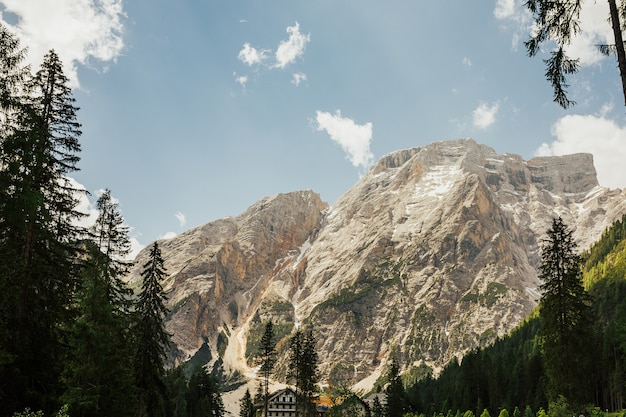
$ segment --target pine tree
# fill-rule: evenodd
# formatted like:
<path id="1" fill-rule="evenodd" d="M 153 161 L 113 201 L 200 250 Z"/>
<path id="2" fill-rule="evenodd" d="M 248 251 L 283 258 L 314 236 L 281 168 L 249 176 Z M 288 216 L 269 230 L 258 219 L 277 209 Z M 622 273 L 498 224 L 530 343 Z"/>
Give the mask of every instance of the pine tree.
<path id="1" fill-rule="evenodd" d="M 311 328 L 306 333 L 303 340 L 303 345 L 301 367 L 300 375 L 301 381 L 301 393 L 305 404 L 304 411 L 305 416 L 315 414 L 315 409 L 313 401 L 313 398 L 316 391 L 316 385 L 319 379 L 318 358 L 316 348 L 316 341 Z"/>
<path id="2" fill-rule="evenodd" d="M 240 401 L 240 408 L 239 417 L 254 417 L 254 404 L 252 400 L 251 395 L 247 388 L 243 398 Z"/>
<path id="3" fill-rule="evenodd" d="M 399 365 L 395 357 L 392 360 L 387 376 L 388 384 L 385 389 L 385 391 L 387 398 L 385 406 L 385 417 L 402 417 L 406 409 L 406 398 L 403 384 L 400 373 Z"/>
<path id="4" fill-rule="evenodd" d="M 83 232 L 74 222 L 82 215 L 76 211 L 80 191 L 74 188 L 67 175 L 77 170 L 80 126 L 76 119 L 77 110 L 58 56 L 52 51 L 46 55 L 39 71 L 20 85 L 19 52 L 13 46 L 13 55 L 3 56 L 3 66 L 12 59 L 15 71 L 12 77 L 2 73 L 2 127 L 0 145 L 0 223 L 1 292 L 0 321 L 9 336 L 0 340 L 0 351 L 6 363 L 0 370 L 1 392 L 4 412 L 8 413 L 29 406 L 47 411 L 58 409 L 56 402 L 60 387 L 59 378 L 66 353 L 65 330 L 73 318 L 72 299 L 78 282 L 80 250 L 77 243 Z M 4 31 L 0 37 L 7 38 Z"/>
<path id="5" fill-rule="evenodd" d="M 131 416 L 134 410 L 127 405 L 135 402 L 132 355 L 134 342 L 131 333 L 130 291 L 121 279 L 129 266 L 121 257 L 128 253 L 129 243 L 127 230 L 117 204 L 107 189 L 98 199 L 97 204 L 99 215 L 91 231 L 91 240 L 86 242 L 86 257 L 84 264 L 83 280 L 76 297 L 80 315 L 70 328 L 70 343 L 72 354 L 64 372 L 65 392 L 62 398 L 68 404 L 74 416 Z"/>
<path id="6" fill-rule="evenodd" d="M 589 361 L 585 357 L 586 347 L 592 346 L 591 325 L 592 314 L 589 297 L 582 285 L 580 265 L 580 258 L 575 252 L 576 245 L 571 232 L 561 218 L 555 218 L 542 247 L 542 263 L 540 269 L 540 276 L 542 296 L 540 300 L 540 318 L 541 322 L 540 333 L 545 361 L 546 371 L 550 384 L 550 399 L 555 400 L 562 394 L 571 403 L 580 404 L 588 399 L 585 383 L 591 371 Z"/>
<path id="7" fill-rule="evenodd" d="M 134 363 L 138 393 L 138 416 L 145 416 L 156 417 L 165 415 L 167 399 L 167 395 L 163 381 L 164 373 L 164 361 L 169 340 L 169 336 L 165 329 L 164 320 L 168 311 L 164 304 L 165 298 L 161 282 L 166 278 L 164 263 L 158 243 L 155 242 L 150 251 L 149 260 L 145 263 L 141 274 L 143 281 L 137 304 L 137 314 L 138 322 L 135 329 L 136 339 L 136 349 Z"/>
<path id="8" fill-rule="evenodd" d="M 289 363 L 288 378 L 294 381 L 296 395 L 302 414 L 306 415 L 311 412 L 313 396 L 316 390 L 316 385 L 318 381 L 318 359 L 316 349 L 316 342 L 313 333 L 310 329 L 304 334 L 299 328 L 290 340 Z"/>
<path id="9" fill-rule="evenodd" d="M 287 376 L 288 380 L 293 382 L 295 388 L 296 398 L 299 398 L 301 391 L 301 376 L 303 348 L 303 338 L 304 338 L 302 330 L 298 328 L 294 334 L 290 339 L 289 348 L 289 367 L 287 371 Z"/>
<path id="10" fill-rule="evenodd" d="M 276 354 L 275 347 L 275 337 L 272 320 L 270 320 L 266 323 L 264 333 L 261 340 L 260 354 L 261 364 L 260 368 L 263 386 L 262 388 L 263 392 L 264 416 L 268 417 L 269 384 L 269 381 L 272 374 L 275 363 L 275 358 Z"/>
<path id="11" fill-rule="evenodd" d="M 203 417 L 207 416 L 216 417 L 222 417 L 226 414 L 223 403 L 218 381 L 210 375 L 201 366 L 192 373 L 189 383 L 188 397 L 187 401 L 189 413 L 189 417 Z"/>

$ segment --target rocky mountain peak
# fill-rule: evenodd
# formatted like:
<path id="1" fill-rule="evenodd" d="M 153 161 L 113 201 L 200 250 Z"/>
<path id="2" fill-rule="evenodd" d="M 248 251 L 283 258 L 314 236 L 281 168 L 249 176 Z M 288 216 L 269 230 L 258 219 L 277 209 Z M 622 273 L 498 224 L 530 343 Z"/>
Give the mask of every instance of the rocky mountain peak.
<path id="1" fill-rule="evenodd" d="M 414 376 L 426 370 L 436 371 L 452 358 L 505 334 L 522 320 L 536 304 L 540 245 L 553 217 L 560 216 L 571 226 L 580 248 L 585 249 L 600 236 L 605 227 L 626 213 L 626 194 L 622 191 L 599 187 L 590 154 L 524 159 L 517 155 L 499 153 L 470 139 L 459 139 L 396 152 L 382 157 L 362 179 L 330 206 L 311 191 L 288 193 L 261 199 L 238 217 L 221 219 L 190 230 L 161 244 L 169 275 L 167 287 L 171 312 L 167 325 L 176 347 L 172 358 L 186 360 L 204 345 L 214 362 L 220 356 L 228 368 L 250 373 L 256 341 L 264 319 L 272 318 L 278 325 L 281 350 L 294 326 L 314 326 L 324 379 L 368 389 L 381 373 L 392 351 Z M 142 252 L 136 261 L 140 266 L 148 252 Z M 131 283 L 139 278 L 138 267 L 131 275 Z M 286 371 L 279 366 L 278 375 Z"/>

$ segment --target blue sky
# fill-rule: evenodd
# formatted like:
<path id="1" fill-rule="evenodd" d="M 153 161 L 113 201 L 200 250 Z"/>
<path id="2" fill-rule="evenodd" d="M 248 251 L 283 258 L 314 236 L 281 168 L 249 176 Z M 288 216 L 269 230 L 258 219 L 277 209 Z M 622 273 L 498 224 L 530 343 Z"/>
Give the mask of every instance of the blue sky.
<path id="1" fill-rule="evenodd" d="M 527 58 L 523 45 L 531 29 L 531 21 L 520 0 L 427 2 L 403 0 L 385 2 L 365 0 L 174 0 L 0 0 L 0 18 L 29 49 L 29 61 L 36 68 L 47 50 L 53 47 L 60 55 L 73 84 L 83 130 L 80 169 L 73 177 L 93 194 L 108 187 L 116 197 L 137 246 L 228 215 L 236 216 L 260 198 L 278 193 L 306 189 L 315 190 L 330 204 L 356 183 L 369 166 L 387 153 L 443 140 L 470 137 L 501 152 L 517 153 L 526 159 L 539 155 L 593 152 L 601 184 L 613 188 L 626 186 L 626 110 L 614 58 L 601 58 L 592 46 L 610 38 L 606 2 L 587 1 L 582 16 L 583 36 L 570 46 L 570 54 L 581 58 L 582 70 L 570 80 L 570 97 L 579 104 L 565 111 L 552 102 L 552 89 L 544 77 L 543 57 Z"/>

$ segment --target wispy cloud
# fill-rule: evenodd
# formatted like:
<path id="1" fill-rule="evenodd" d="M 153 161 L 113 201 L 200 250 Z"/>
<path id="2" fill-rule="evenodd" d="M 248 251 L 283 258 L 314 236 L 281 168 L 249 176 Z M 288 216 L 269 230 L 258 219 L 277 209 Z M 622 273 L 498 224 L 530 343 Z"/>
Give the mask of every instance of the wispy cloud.
<path id="1" fill-rule="evenodd" d="M 5 16 L 0 15 L 3 24 L 20 37 L 23 46 L 29 47 L 28 60 L 36 69 L 40 64 L 45 54 L 51 49 L 55 49 L 64 63 L 66 73 L 73 87 L 80 86 L 77 69 L 78 65 L 94 66 L 94 59 L 105 69 L 108 62 L 115 61 L 124 50 L 123 31 L 123 21 L 125 14 L 123 7 L 123 0 L 58 0 L 52 1 L 30 0 L 2 0 L 4 12 L 17 19 L 7 19 L 16 24 L 11 24 L 5 20 Z"/>
<path id="2" fill-rule="evenodd" d="M 234 72 L 235 82 L 236 82 L 241 85 L 241 87 L 245 89 L 246 85 L 248 81 L 248 76 L 239 76 L 235 73 Z"/>
<path id="3" fill-rule="evenodd" d="M 301 83 L 302 82 L 307 80 L 307 78 L 306 74 L 297 72 L 293 74 L 292 83 L 296 85 L 297 86 L 299 86 Z"/>
<path id="4" fill-rule="evenodd" d="M 286 31 L 289 35 L 288 39 L 280 42 L 275 55 L 276 58 L 276 62 L 275 66 L 279 68 L 284 68 L 295 61 L 298 57 L 302 56 L 307 45 L 310 41 L 310 34 L 302 34 L 300 31 L 300 27 L 297 21 L 294 26 L 287 27 Z"/>
<path id="5" fill-rule="evenodd" d="M 175 215 L 179 223 L 180 227 L 184 227 L 185 226 L 187 222 L 186 217 L 182 212 L 177 212 Z"/>
<path id="6" fill-rule="evenodd" d="M 373 134 L 373 126 L 371 122 L 359 125 L 349 118 L 342 117 L 341 113 L 338 109 L 335 114 L 319 111 L 316 112 L 316 129 L 319 131 L 326 131 L 332 140 L 340 145 L 353 166 L 364 170 L 370 167 L 374 161 L 374 157 L 370 149 L 370 145 Z"/>
<path id="7" fill-rule="evenodd" d="M 552 134 L 555 138 L 554 142 L 542 144 L 535 154 L 539 156 L 564 155 L 581 152 L 585 152 L 593 154 L 599 182 L 601 185 L 613 188 L 626 188 L 626 166 L 623 162 L 626 158 L 626 149 L 623 145 L 626 141 L 626 126 L 620 126 L 616 122 L 605 117 L 602 111 L 599 115 L 567 115 L 558 120 L 552 127 Z"/>
<path id="8" fill-rule="evenodd" d="M 494 16 L 498 19 L 510 19 L 514 17 L 516 13 L 518 13 L 515 0 L 496 0 L 494 11 Z"/>
<path id="9" fill-rule="evenodd" d="M 259 64 L 261 64 L 267 59 L 269 51 L 267 50 L 260 50 L 253 47 L 248 43 L 244 43 L 242 50 L 238 53 L 238 59 L 244 63 L 249 66 L 253 66 Z"/>
<path id="10" fill-rule="evenodd" d="M 490 126 L 495 123 L 496 119 L 496 115 L 499 109 L 499 102 L 496 102 L 490 105 L 486 103 L 481 103 L 472 113 L 473 125 L 478 128 L 484 129 Z"/>

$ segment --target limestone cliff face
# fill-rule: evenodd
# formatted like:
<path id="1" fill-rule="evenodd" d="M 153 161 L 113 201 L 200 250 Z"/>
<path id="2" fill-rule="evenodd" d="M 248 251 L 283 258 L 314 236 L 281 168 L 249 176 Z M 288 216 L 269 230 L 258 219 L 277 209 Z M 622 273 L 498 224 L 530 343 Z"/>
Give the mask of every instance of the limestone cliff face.
<path id="1" fill-rule="evenodd" d="M 270 317 L 279 323 L 280 348 L 295 325 L 315 325 L 323 377 L 368 388 L 383 369 L 390 352 L 394 351 L 406 369 L 428 366 L 435 371 L 454 357 L 503 335 L 520 322 L 536 304 L 541 241 L 553 217 L 560 215 L 573 230 L 581 251 L 598 238 L 605 227 L 626 213 L 626 193 L 598 186 L 592 156 L 584 154 L 524 160 L 516 155 L 500 154 L 469 139 L 436 143 L 387 155 L 330 207 L 311 191 L 282 194 L 259 201 L 239 217 L 222 219 L 191 230 L 160 244 L 170 276 L 166 284 L 172 313 L 167 323 L 181 360 L 190 357 L 205 343 L 215 359 L 221 356 L 228 367 L 250 373 L 254 341 L 262 321 Z M 131 282 L 138 280 L 139 266 L 131 273 Z M 148 255 L 146 250 L 137 257 L 140 266 Z"/>

